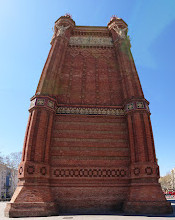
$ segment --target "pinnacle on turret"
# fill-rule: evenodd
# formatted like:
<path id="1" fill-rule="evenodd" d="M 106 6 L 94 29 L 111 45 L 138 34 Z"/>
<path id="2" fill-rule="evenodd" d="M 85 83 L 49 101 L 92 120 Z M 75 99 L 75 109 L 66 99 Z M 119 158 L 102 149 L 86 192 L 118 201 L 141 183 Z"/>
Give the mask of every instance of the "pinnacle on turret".
<path id="1" fill-rule="evenodd" d="M 110 21 L 119 19 L 121 18 L 117 17 L 117 15 L 112 15 L 110 19 Z"/>
<path id="2" fill-rule="evenodd" d="M 67 14 L 66 12 L 65 17 L 70 18 L 72 19 L 72 15 L 68 13 Z"/>
<path id="3" fill-rule="evenodd" d="M 124 22 L 124 20 L 120 18 L 115 15 L 112 15 L 109 24 L 108 22 L 108 27 L 110 27 L 112 23 L 113 25 L 115 23 L 118 27 L 119 28 L 124 29 L 122 28 L 127 28 L 128 25 Z"/>

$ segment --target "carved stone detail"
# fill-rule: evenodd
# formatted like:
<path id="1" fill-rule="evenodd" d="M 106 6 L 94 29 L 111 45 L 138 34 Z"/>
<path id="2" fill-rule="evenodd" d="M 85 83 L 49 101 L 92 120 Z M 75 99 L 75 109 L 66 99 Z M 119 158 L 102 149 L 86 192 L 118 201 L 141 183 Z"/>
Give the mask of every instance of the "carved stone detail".
<path id="1" fill-rule="evenodd" d="M 122 29 L 120 28 L 115 24 L 114 24 L 111 29 L 113 29 L 118 35 L 121 39 L 125 39 L 127 36 L 128 28 L 127 27 Z"/>
<path id="2" fill-rule="evenodd" d="M 47 104 L 49 106 L 47 107 L 54 108 L 54 102 L 49 100 Z"/>
<path id="3" fill-rule="evenodd" d="M 134 103 L 131 103 L 127 104 L 127 110 L 131 110 L 134 109 Z"/>
<path id="4" fill-rule="evenodd" d="M 136 102 L 137 108 L 140 109 L 144 109 L 145 108 L 144 103 L 145 102 Z"/>
<path id="5" fill-rule="evenodd" d="M 96 37 L 90 36 L 88 37 L 84 36 L 86 37 L 72 36 L 74 37 L 70 37 L 69 44 L 71 45 L 90 46 L 113 46 L 112 38 L 110 37 Z"/>
<path id="6" fill-rule="evenodd" d="M 65 33 L 66 29 L 67 29 L 71 26 L 65 26 L 67 27 L 61 26 L 59 26 L 56 24 L 57 31 L 56 36 L 61 36 Z"/>
<path id="7" fill-rule="evenodd" d="M 64 35 L 66 30 L 71 26 L 69 25 L 67 26 L 59 25 L 59 23 L 56 23 L 54 28 L 54 32 L 53 36 L 51 40 L 51 45 L 53 41 L 56 37 L 60 36 L 63 36 Z"/>
<path id="8" fill-rule="evenodd" d="M 31 102 L 30 107 L 29 109 L 30 109 L 36 106 L 43 107 L 47 107 L 53 110 L 55 109 L 55 102 L 49 99 L 49 97 L 38 97 L 34 98 Z"/>
<path id="9" fill-rule="evenodd" d="M 43 106 L 45 102 L 45 99 L 37 99 L 36 105 L 40 105 Z"/>
<path id="10" fill-rule="evenodd" d="M 133 110 L 147 110 L 149 113 L 149 108 L 148 104 L 144 101 L 135 101 L 131 102 L 127 104 L 126 103 L 125 110 L 127 112 Z"/>
<path id="11" fill-rule="evenodd" d="M 32 100 L 30 104 L 30 108 L 34 107 L 36 103 L 36 99 L 35 99 L 33 100 Z"/>
<path id="12" fill-rule="evenodd" d="M 59 114 L 73 114 L 90 115 L 106 115 L 123 116 L 124 114 L 124 110 L 122 109 L 118 109 L 102 108 L 86 108 L 70 107 L 58 107 L 56 113 Z"/>

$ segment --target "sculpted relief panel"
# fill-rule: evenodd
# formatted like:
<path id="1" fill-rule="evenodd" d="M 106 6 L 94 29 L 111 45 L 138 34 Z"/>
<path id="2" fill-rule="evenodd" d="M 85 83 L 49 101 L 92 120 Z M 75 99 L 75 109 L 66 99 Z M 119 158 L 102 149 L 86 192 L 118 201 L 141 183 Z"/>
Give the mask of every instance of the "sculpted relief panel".
<path id="1" fill-rule="evenodd" d="M 90 46 L 113 46 L 112 38 L 110 37 L 95 37 L 91 36 L 85 37 L 74 36 L 70 38 L 69 44 L 71 45 Z"/>

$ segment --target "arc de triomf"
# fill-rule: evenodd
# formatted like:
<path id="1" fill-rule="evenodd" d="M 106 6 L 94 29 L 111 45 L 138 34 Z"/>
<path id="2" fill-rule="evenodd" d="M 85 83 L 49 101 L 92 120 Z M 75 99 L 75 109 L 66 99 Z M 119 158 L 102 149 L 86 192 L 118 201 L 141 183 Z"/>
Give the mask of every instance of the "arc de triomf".
<path id="1" fill-rule="evenodd" d="M 51 43 L 51 48 L 40 78 L 36 93 L 31 99 L 30 113 L 24 141 L 22 160 L 19 167 L 19 181 L 18 186 L 10 202 L 6 205 L 5 215 L 10 217 L 33 216 L 43 216 L 65 214 L 109 214 L 121 211 L 128 213 L 149 213 L 153 214 L 168 213 L 172 211 L 170 203 L 166 201 L 158 182 L 159 176 L 159 169 L 156 158 L 151 124 L 150 119 L 149 103 L 144 97 L 130 49 L 130 42 L 127 33 L 127 25 L 121 18 L 113 17 L 107 27 L 85 26 L 76 26 L 69 14 L 61 17 L 55 22 L 54 33 Z"/>

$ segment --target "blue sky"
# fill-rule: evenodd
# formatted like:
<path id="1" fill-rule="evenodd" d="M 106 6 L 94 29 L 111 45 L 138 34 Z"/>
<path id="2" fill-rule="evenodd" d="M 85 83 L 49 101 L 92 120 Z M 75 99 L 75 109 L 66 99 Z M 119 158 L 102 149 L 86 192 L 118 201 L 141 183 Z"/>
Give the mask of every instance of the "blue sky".
<path id="1" fill-rule="evenodd" d="M 146 99 L 150 101 L 151 116 L 157 156 L 162 176 L 175 166 L 175 117 L 174 113 L 175 105 L 174 99 L 175 67 L 175 0 L 67 0 L 33 0 L 27 1 L 21 0 L 0 0 L 0 95 L 1 99 L 0 118 L 0 151 L 3 155 L 22 150 L 25 131 L 28 118 L 28 109 L 30 102 L 30 98 L 34 95 L 36 87 L 50 48 L 50 41 L 53 33 L 52 30 L 54 23 L 58 18 L 66 13 L 70 13 L 77 25 L 106 26 L 112 15 L 116 15 L 121 18 L 128 24 L 131 41 L 133 55 L 144 93 Z"/>

